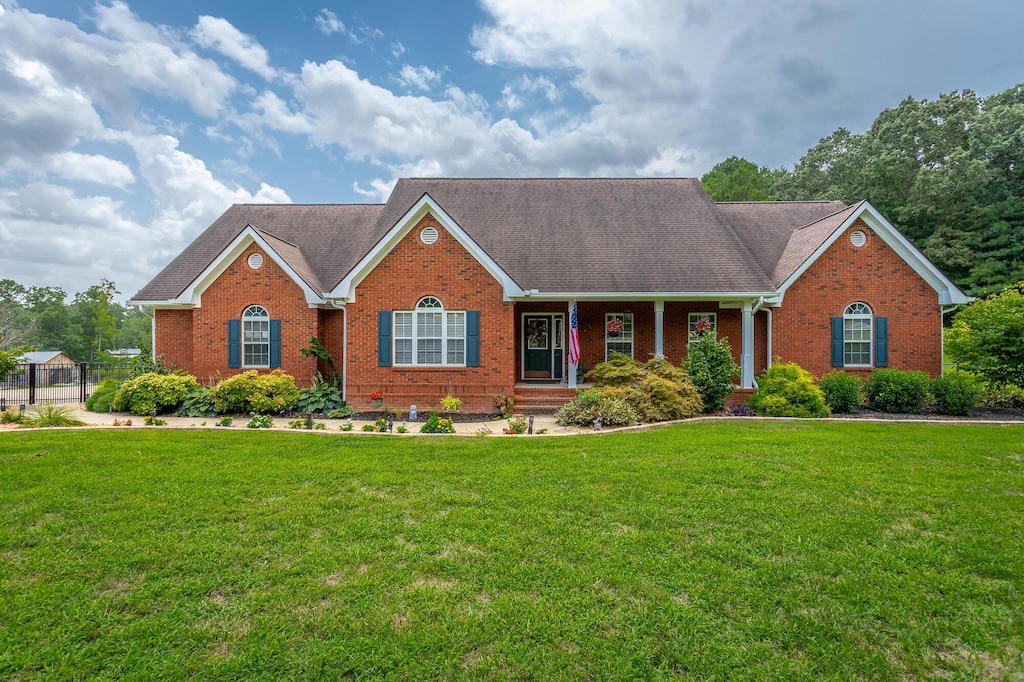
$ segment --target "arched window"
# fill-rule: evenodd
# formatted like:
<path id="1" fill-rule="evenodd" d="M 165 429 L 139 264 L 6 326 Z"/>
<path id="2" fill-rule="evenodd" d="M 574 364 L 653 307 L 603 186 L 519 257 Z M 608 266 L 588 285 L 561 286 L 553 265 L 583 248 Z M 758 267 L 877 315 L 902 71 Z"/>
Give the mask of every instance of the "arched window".
<path id="1" fill-rule="evenodd" d="M 843 317 L 843 366 L 872 366 L 872 310 L 866 303 L 856 302 L 846 306 Z"/>
<path id="2" fill-rule="evenodd" d="M 242 318 L 242 335 L 243 367 L 270 367 L 270 317 L 268 312 L 264 307 L 257 305 L 250 305 L 244 312 Z"/>
<path id="3" fill-rule="evenodd" d="M 439 298 L 432 296 L 426 296 L 420 299 L 414 311 L 394 311 L 394 364 L 399 365 L 466 365 L 466 311 L 446 311 Z"/>

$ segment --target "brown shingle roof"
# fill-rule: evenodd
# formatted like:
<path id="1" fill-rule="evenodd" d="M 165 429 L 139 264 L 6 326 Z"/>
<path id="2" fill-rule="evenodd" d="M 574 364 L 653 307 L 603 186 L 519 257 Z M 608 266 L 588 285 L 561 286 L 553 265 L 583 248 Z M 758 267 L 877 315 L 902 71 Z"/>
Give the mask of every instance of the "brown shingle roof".
<path id="1" fill-rule="evenodd" d="M 184 291 L 247 226 L 252 226 L 312 289 L 319 293 L 331 290 L 423 196 L 428 194 L 521 288 L 553 293 L 677 292 L 681 293 L 766 292 L 775 290 L 787 268 L 790 274 L 830 233 L 822 219 L 844 208 L 840 202 L 714 204 L 696 179 L 476 179 L 418 178 L 399 180 L 386 205 L 233 205 L 134 297 L 138 301 L 172 300 Z"/>
<path id="2" fill-rule="evenodd" d="M 306 266 L 291 255 L 281 254 L 304 280 L 312 287 L 333 286 L 380 238 L 372 232 L 384 205 L 304 205 L 300 204 L 278 205 L 234 204 L 154 278 L 134 296 L 132 300 L 147 301 L 169 300 L 176 297 L 248 226 L 287 242 L 301 254 Z"/>
<path id="3" fill-rule="evenodd" d="M 704 191 L 697 179 L 448 179 L 400 179 L 382 215 L 380 227 L 390 228 L 426 192 L 522 287 L 547 292 L 683 292 L 766 291 L 770 288 L 768 276 Z"/>

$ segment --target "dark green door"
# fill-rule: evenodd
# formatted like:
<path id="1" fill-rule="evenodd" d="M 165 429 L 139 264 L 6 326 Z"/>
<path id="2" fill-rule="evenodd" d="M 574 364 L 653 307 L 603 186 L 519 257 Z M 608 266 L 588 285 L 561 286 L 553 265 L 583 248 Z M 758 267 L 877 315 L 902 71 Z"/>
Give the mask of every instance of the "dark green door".
<path id="1" fill-rule="evenodd" d="M 534 315 L 528 315 L 523 318 L 524 342 L 524 378 L 548 379 L 552 378 L 552 316 Z"/>

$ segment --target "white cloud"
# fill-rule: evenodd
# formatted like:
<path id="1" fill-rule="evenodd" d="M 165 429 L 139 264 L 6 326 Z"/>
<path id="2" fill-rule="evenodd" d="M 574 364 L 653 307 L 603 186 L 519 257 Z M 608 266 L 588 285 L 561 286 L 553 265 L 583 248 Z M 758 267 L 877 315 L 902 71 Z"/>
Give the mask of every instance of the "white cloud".
<path id="1" fill-rule="evenodd" d="M 237 62 L 244 67 L 268 79 L 275 78 L 276 72 L 269 64 L 269 56 L 265 48 L 251 36 L 244 34 L 225 19 L 205 15 L 200 17 L 191 34 L 198 44 L 205 48 L 212 49 Z"/>
<path id="2" fill-rule="evenodd" d="M 505 85 L 502 90 L 502 104 L 507 110 L 511 111 L 522 108 L 526 104 L 526 100 L 539 92 L 550 104 L 558 100 L 560 94 L 557 86 L 550 80 L 543 75 L 533 76 L 524 73 L 517 81 Z"/>
<path id="3" fill-rule="evenodd" d="M 92 154 L 83 154 L 70 151 L 67 151 L 47 157 L 46 163 L 51 173 L 69 180 L 86 181 L 120 188 L 124 188 L 134 182 L 135 178 L 129 166 L 122 162 L 102 155 Z"/>
<path id="4" fill-rule="evenodd" d="M 335 13 L 327 9 L 322 9 L 320 14 L 315 17 L 315 22 L 318 28 L 323 34 L 328 36 L 339 33 L 343 33 L 351 39 L 355 40 L 355 35 L 348 30 L 343 22 L 339 19 Z"/>
<path id="5" fill-rule="evenodd" d="M 441 79 L 441 74 L 425 66 L 413 67 L 409 65 L 404 65 L 396 79 L 401 84 L 407 87 L 427 91 L 431 90 L 433 86 L 439 83 Z"/>

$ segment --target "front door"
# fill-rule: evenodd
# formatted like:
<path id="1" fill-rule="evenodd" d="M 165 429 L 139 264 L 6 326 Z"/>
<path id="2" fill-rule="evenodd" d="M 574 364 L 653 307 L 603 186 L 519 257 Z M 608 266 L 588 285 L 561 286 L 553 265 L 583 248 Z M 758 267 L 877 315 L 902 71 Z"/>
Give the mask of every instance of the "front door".
<path id="1" fill-rule="evenodd" d="M 560 379 L 562 375 L 562 315 L 544 315 L 523 315 L 523 379 Z"/>

